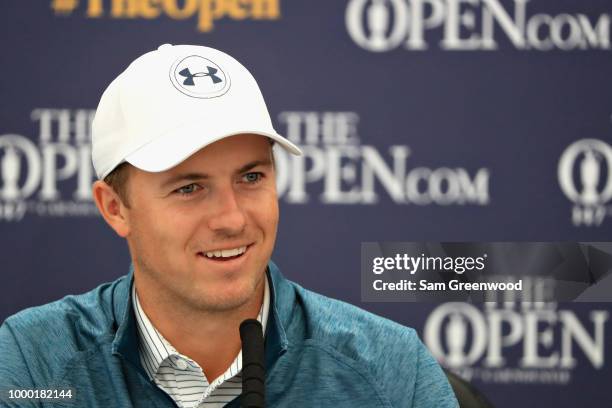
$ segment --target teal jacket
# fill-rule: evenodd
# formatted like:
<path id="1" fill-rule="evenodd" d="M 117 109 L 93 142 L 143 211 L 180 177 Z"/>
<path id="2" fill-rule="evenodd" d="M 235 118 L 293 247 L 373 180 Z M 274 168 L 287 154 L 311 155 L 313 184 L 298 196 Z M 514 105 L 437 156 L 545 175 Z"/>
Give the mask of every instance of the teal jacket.
<path id="1" fill-rule="evenodd" d="M 271 261 L 268 269 L 271 285 L 271 306 L 265 341 L 266 383 L 266 401 L 268 407 L 345 407 L 358 408 L 395 407 L 458 407 L 457 401 L 442 370 L 419 339 L 415 331 L 342 302 L 313 293 L 284 278 Z M 174 401 L 148 378 L 139 360 L 137 330 L 131 299 L 132 271 L 126 276 L 81 295 L 67 297 L 46 305 L 28 309 L 8 318 L 0 328 L 0 351 L 2 358 L 0 365 L 0 406 L 21 407 L 175 407 Z M 9 390 L 23 390 L 44 389 L 72 391 L 72 399 L 10 399 Z M 240 407 L 236 398 L 227 407 Z"/>

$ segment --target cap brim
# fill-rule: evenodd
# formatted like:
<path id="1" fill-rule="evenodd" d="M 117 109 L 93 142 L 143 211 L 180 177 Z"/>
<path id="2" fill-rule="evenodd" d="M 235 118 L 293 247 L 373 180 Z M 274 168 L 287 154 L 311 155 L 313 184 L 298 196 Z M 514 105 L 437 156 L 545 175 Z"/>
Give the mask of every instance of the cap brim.
<path id="1" fill-rule="evenodd" d="M 167 170 L 176 166 L 203 148 L 215 142 L 228 137 L 243 134 L 253 134 L 268 137 L 276 142 L 287 151 L 295 155 L 302 155 L 301 151 L 296 145 L 277 133 L 259 130 L 227 130 L 222 134 L 213 137 L 207 136 L 211 134 L 210 128 L 204 129 L 200 124 L 199 125 L 185 126 L 169 131 L 126 156 L 125 161 L 144 171 L 153 172 L 159 172 Z"/>

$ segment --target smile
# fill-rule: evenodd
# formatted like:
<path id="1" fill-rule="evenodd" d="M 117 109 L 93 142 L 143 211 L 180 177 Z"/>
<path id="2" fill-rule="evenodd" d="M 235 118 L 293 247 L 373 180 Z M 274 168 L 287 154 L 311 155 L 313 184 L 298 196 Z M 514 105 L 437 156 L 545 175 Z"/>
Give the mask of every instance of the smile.
<path id="1" fill-rule="evenodd" d="M 208 258 L 234 258 L 240 256 L 247 251 L 247 246 L 242 246 L 236 248 L 211 251 L 204 252 L 204 255 Z"/>

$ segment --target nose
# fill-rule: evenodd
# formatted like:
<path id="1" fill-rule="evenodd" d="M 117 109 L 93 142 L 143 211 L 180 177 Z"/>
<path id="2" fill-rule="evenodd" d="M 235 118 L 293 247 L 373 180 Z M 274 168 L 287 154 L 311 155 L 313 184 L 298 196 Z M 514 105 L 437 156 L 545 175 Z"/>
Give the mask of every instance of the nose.
<path id="1" fill-rule="evenodd" d="M 223 235 L 232 236 L 238 235 L 242 233 L 246 225 L 246 218 L 235 192 L 233 188 L 230 187 L 217 190 L 216 199 L 213 205 L 216 207 L 208 221 L 208 226 L 211 230 Z"/>

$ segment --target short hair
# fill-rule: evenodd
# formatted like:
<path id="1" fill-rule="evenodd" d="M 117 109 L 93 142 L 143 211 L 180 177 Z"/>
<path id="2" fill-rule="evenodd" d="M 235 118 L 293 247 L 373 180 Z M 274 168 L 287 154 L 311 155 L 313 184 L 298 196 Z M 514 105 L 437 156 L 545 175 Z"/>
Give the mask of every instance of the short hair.
<path id="1" fill-rule="evenodd" d="M 127 184 L 128 178 L 128 174 L 132 165 L 127 162 L 123 162 L 116 167 L 104 178 L 104 182 L 114 190 L 124 205 L 128 208 L 130 208 Z M 271 147 L 272 157 L 272 165 L 275 166 L 274 155 L 272 149 L 275 143 L 274 139 L 268 138 Z"/>
<path id="2" fill-rule="evenodd" d="M 127 185 L 129 169 L 133 166 L 127 162 L 123 162 L 116 167 L 104 178 L 104 182 L 112 188 L 116 193 L 119 197 L 123 204 L 128 208 L 130 208 L 128 192 Z"/>

